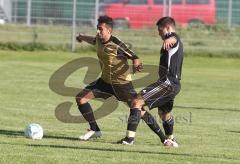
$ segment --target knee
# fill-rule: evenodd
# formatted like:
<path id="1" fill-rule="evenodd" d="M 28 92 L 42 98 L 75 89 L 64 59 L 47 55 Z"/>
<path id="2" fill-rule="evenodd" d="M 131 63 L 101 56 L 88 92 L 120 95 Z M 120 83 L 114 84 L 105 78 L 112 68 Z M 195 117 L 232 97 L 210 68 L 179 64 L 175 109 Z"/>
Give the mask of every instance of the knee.
<path id="1" fill-rule="evenodd" d="M 172 116 L 170 112 L 165 113 L 159 112 L 159 115 L 162 121 L 166 121 L 171 119 L 172 117 Z"/>
<path id="2" fill-rule="evenodd" d="M 142 106 L 142 105 L 139 99 L 134 99 L 131 104 L 132 108 L 140 108 L 141 110 Z"/>
<path id="3" fill-rule="evenodd" d="M 80 96 L 76 96 L 75 99 L 77 104 L 80 105 L 87 103 L 85 102 L 87 101 L 83 100 L 85 99 Z"/>
<path id="4" fill-rule="evenodd" d="M 131 106 L 134 107 L 136 106 L 138 102 L 137 103 L 137 99 L 133 99 L 131 103 Z"/>
<path id="5" fill-rule="evenodd" d="M 141 96 L 138 96 L 132 100 L 131 105 L 132 108 L 140 108 L 141 109 L 144 105 L 145 103 Z"/>

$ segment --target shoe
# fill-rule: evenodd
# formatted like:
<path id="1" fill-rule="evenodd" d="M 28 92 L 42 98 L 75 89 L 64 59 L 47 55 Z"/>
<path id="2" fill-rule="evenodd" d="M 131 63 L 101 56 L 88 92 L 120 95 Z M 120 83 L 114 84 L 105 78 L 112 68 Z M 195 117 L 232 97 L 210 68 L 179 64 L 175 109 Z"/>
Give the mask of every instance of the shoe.
<path id="1" fill-rule="evenodd" d="M 178 146 L 178 144 L 174 138 L 172 139 L 165 139 L 164 143 L 163 144 L 164 146 L 169 147 L 173 147 L 177 148 Z"/>
<path id="2" fill-rule="evenodd" d="M 129 145 L 133 145 L 134 141 L 134 138 L 132 137 L 126 137 L 117 142 L 118 144 Z"/>
<path id="3" fill-rule="evenodd" d="M 178 147 L 179 146 L 177 142 L 176 138 L 173 138 L 172 140 L 177 146 Z"/>
<path id="4" fill-rule="evenodd" d="M 89 130 L 88 131 L 86 134 L 79 136 L 80 141 L 81 140 L 85 140 L 85 141 L 90 139 L 91 138 L 98 138 L 102 136 L 102 135 L 101 131 L 97 131 Z"/>

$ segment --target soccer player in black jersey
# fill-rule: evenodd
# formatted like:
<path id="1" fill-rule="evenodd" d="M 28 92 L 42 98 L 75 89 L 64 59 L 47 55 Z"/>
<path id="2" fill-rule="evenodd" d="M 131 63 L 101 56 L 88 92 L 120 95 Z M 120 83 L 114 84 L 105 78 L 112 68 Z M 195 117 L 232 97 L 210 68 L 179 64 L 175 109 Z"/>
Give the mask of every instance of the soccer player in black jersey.
<path id="1" fill-rule="evenodd" d="M 180 84 L 182 68 L 183 56 L 183 46 L 181 41 L 179 37 L 175 31 L 175 22 L 173 18 L 169 17 L 162 17 L 157 23 L 158 30 L 159 34 L 163 41 L 171 37 L 175 38 L 174 44 L 167 49 L 163 46 L 160 52 L 159 76 L 159 80 L 152 84 L 142 90 L 132 102 L 132 106 L 131 106 L 127 129 L 127 133 L 126 137 L 119 141 L 121 142 L 119 143 L 132 145 L 133 144 L 136 131 L 138 125 L 141 117 L 141 110 L 144 105 L 148 105 L 149 109 L 158 108 L 158 112 L 163 122 L 163 127 L 165 132 L 165 136 L 159 128 L 160 139 L 164 146 L 178 147 L 178 144 L 174 138 L 173 133 L 174 119 L 171 113 L 175 96 L 179 93 L 180 89 Z"/>
<path id="2" fill-rule="evenodd" d="M 79 34 L 76 39 L 80 42 L 84 41 L 90 44 L 95 45 L 97 50 L 97 54 L 100 64 L 102 73 L 100 78 L 92 83 L 88 86 L 76 96 L 76 100 L 79 110 L 83 116 L 88 122 L 90 126 L 90 130 L 86 133 L 78 138 L 82 140 L 87 140 L 94 137 L 99 137 L 102 135 L 99 127 L 96 121 L 91 107 L 88 101 L 95 98 L 102 98 L 106 99 L 114 95 L 118 100 L 125 102 L 130 106 L 131 102 L 136 95 L 135 91 L 132 84 L 129 66 L 126 59 L 132 60 L 134 72 L 142 70 L 142 65 L 139 59 L 121 40 L 116 37 L 112 35 L 113 25 L 113 21 L 111 17 L 105 16 L 100 16 L 98 20 L 97 31 L 97 36 L 90 36 Z M 155 120 L 149 112 L 144 112 L 142 118 L 153 131 L 158 135 L 158 129 L 160 129 Z M 166 45 L 171 44 L 170 40 Z"/>

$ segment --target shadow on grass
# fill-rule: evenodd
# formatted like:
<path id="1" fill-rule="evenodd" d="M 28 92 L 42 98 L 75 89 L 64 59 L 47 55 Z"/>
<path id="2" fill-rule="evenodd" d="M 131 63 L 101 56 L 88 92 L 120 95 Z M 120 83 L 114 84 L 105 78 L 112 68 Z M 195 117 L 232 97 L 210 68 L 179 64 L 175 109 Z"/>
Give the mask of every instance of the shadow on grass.
<path id="1" fill-rule="evenodd" d="M 113 152 L 117 152 L 136 153 L 146 154 L 165 155 L 171 155 L 189 157 L 206 158 L 225 159 L 240 160 L 240 159 L 233 158 L 229 157 L 224 157 L 212 155 L 202 155 L 183 153 L 163 152 L 146 151 L 140 150 L 127 150 L 126 147 L 127 146 L 121 145 L 118 146 L 123 146 L 123 148 L 110 148 L 104 147 L 106 148 L 92 147 L 86 147 L 80 146 L 82 147 L 75 146 L 55 145 L 51 145 L 31 144 L 26 144 L 6 143 L 1 143 L 1 144 L 20 145 L 24 146 L 23 145 L 31 147 L 43 147 L 48 148 L 67 149 L 83 150 L 96 151 Z M 0 135 L 4 135 L 12 137 L 21 136 L 25 135 L 24 134 L 23 131 L 2 130 L 1 130 L 0 131 Z M 79 140 L 76 138 L 60 136 L 54 136 L 46 135 L 45 138 L 58 139 L 75 140 Z M 236 133 L 240 133 L 240 131 L 228 131 L 231 132 Z M 105 142 L 103 141 L 97 141 L 103 143 Z M 114 143 L 109 143 L 112 144 Z"/>
<path id="2" fill-rule="evenodd" d="M 117 148 L 108 148 L 90 147 L 86 147 L 80 146 L 82 147 L 74 146 L 56 145 L 42 145 L 32 144 L 28 144 L 25 146 L 35 147 L 39 147 L 63 149 L 67 149 L 84 150 L 95 151 L 112 152 L 119 152 L 124 153 L 122 152 L 129 153 L 134 153 L 149 154 L 154 155 L 152 154 L 159 155 L 170 155 L 188 157 L 193 158 L 191 157 L 202 158 L 211 158 L 218 159 L 216 160 L 222 159 L 227 160 L 225 159 L 232 160 L 239 160 L 239 159 L 228 157 L 224 157 L 212 155 L 202 155 L 194 154 L 182 153 L 164 152 L 145 151 L 141 150 L 127 150 L 125 145 L 121 145 L 123 146 L 123 149 Z M 164 151 L 165 150 L 169 149 L 170 150 L 174 148 L 165 148 L 163 147 Z"/>
<path id="3" fill-rule="evenodd" d="M 18 136 L 24 136 L 24 132 L 22 131 L 5 130 L 3 130 L 1 129 L 0 131 L 0 135 L 3 135 L 11 137 Z M 59 136 L 45 135 L 44 133 L 44 138 L 55 139 L 71 140 L 78 140 L 78 138 L 70 137 L 63 136 Z"/>
<path id="4" fill-rule="evenodd" d="M 236 109 L 226 108 L 220 108 L 206 107 L 198 107 L 184 106 L 173 106 L 177 108 L 192 109 L 196 109 L 207 110 L 222 111 L 227 111 L 236 112 L 240 112 L 240 109 Z"/>
<path id="5" fill-rule="evenodd" d="M 239 133 L 240 135 L 240 131 L 233 131 L 231 130 L 226 132 L 235 133 Z"/>
<path id="6" fill-rule="evenodd" d="M 125 148 L 121 149 L 113 148 L 107 148 L 91 147 L 83 147 L 73 146 L 57 145 L 41 145 L 33 144 L 29 144 L 26 146 L 35 147 L 47 147 L 51 148 L 66 149 L 70 149 L 89 150 L 97 151 L 112 152 L 129 152 L 134 153 L 151 154 L 161 154 L 174 155 L 187 156 L 191 156 L 191 154 L 184 154 L 182 153 L 183 154 L 174 153 L 158 152 L 147 151 L 135 150 L 129 150 L 125 149 L 126 147 L 125 145 L 121 145 Z"/>

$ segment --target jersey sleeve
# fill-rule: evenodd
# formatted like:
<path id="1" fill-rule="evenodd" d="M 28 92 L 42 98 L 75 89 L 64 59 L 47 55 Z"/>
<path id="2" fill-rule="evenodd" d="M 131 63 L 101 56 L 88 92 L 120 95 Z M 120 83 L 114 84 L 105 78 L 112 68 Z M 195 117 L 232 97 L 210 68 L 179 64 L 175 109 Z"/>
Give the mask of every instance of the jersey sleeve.
<path id="1" fill-rule="evenodd" d="M 123 55 L 129 59 L 134 60 L 134 59 L 138 59 L 138 57 L 133 51 L 128 48 L 126 44 L 119 39 L 115 37 L 113 37 L 113 41 L 117 46 L 117 54 L 119 55 Z"/>
<path id="2" fill-rule="evenodd" d="M 99 39 L 97 35 L 96 35 L 93 40 L 93 45 L 96 45 L 97 41 L 97 39 Z"/>

